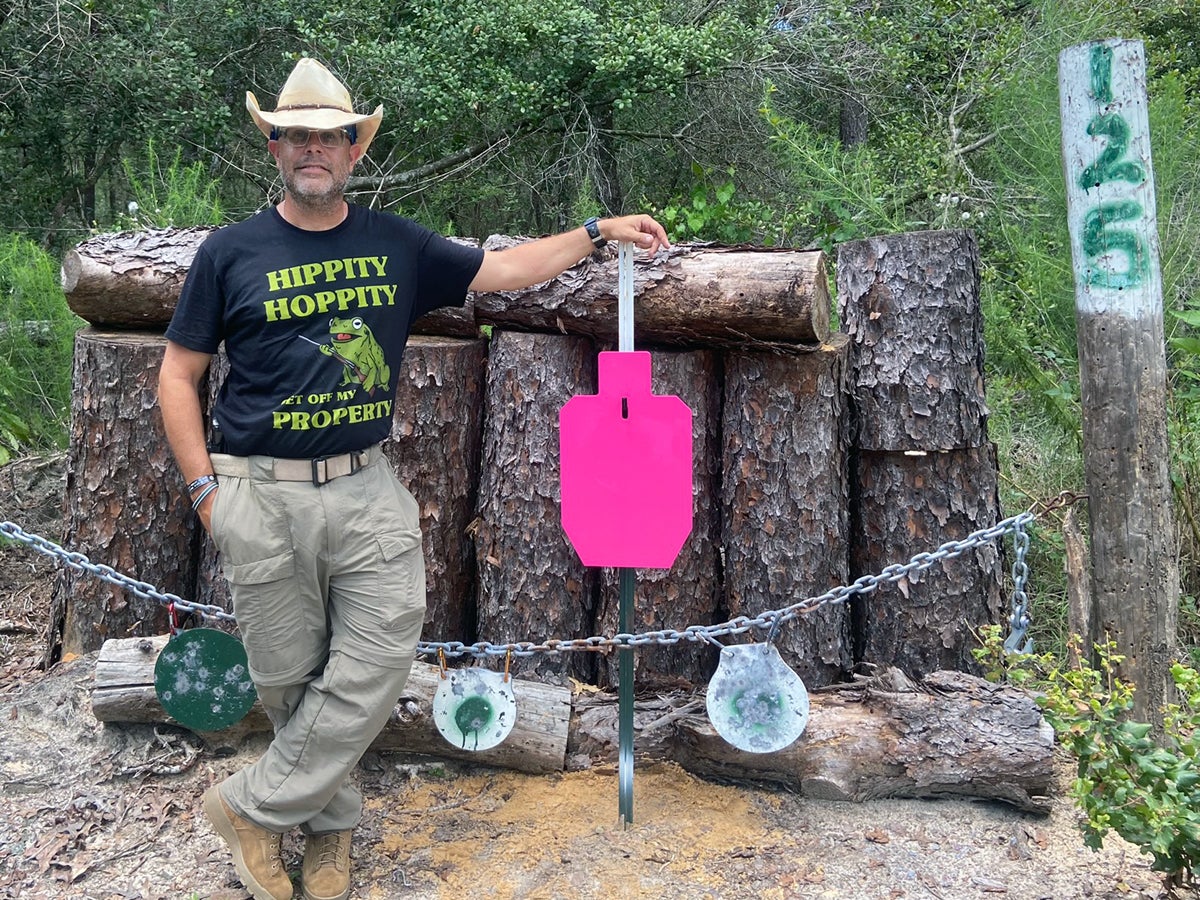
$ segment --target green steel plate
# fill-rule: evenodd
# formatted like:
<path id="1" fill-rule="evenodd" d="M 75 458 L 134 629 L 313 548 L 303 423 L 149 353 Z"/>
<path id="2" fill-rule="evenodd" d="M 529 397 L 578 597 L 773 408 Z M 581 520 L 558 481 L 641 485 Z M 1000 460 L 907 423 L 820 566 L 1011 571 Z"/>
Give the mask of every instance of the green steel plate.
<path id="1" fill-rule="evenodd" d="M 509 735 L 516 721 L 516 705 L 511 680 L 506 680 L 503 673 L 476 667 L 447 670 L 441 679 L 433 701 L 434 722 L 442 736 L 451 744 L 465 750 L 476 751 L 489 749 L 498 745 Z"/>
<path id="2" fill-rule="evenodd" d="M 159 656 L 155 668 L 155 689 L 163 709 L 183 726 L 198 731 L 217 731 L 233 725 L 244 717 L 258 698 L 248 672 L 247 656 L 240 641 L 225 632 L 206 628 L 184 630 L 171 638 Z"/>
<path id="3" fill-rule="evenodd" d="M 773 644 L 726 645 L 720 652 L 718 668 L 709 684 L 706 704 L 710 722 L 721 737 L 733 746 L 746 752 L 765 753 L 781 750 L 796 740 L 804 730 L 809 716 L 809 698 L 801 678 L 784 662 Z"/>

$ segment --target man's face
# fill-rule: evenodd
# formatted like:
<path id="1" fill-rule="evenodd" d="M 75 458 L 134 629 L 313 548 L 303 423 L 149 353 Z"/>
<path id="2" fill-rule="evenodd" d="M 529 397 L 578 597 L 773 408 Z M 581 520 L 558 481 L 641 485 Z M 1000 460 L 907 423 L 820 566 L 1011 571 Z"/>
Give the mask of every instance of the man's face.
<path id="1" fill-rule="evenodd" d="M 296 201 L 312 207 L 325 207 L 341 200 L 352 168 L 362 155 L 361 147 L 345 138 L 344 132 L 336 132 L 343 136 L 336 145 L 331 147 L 321 140 L 320 131 L 304 129 L 285 129 L 278 140 L 270 140 L 267 147 L 275 159 L 288 193 Z M 296 139 L 308 132 L 306 142 L 301 143 Z"/>

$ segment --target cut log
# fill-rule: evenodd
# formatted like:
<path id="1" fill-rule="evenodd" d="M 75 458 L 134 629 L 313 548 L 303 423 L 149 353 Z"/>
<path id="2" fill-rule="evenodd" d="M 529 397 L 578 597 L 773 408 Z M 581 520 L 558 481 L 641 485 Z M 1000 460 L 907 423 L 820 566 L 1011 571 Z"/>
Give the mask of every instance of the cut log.
<path id="1" fill-rule="evenodd" d="M 636 341 L 638 345 L 691 346 L 736 346 L 752 344 L 791 350 L 795 344 L 817 344 L 829 335 L 830 302 L 824 255 L 821 251 L 770 250 L 679 245 L 651 259 L 635 258 Z M 617 339 L 617 263 L 614 252 L 595 254 L 551 281 L 517 292 L 480 293 L 475 296 L 476 322 L 519 330 L 588 335 L 615 344 Z M 516 239 L 491 238 L 483 246 L 498 249 L 516 243 Z"/>
<path id="2" fill-rule="evenodd" d="M 511 680 L 519 714 L 511 734 L 499 745 L 487 751 L 468 751 L 448 743 L 437 730 L 433 717 L 432 701 L 441 677 L 439 667 L 415 661 L 408 683 L 387 724 L 372 746 L 376 749 L 393 749 L 473 761 L 536 774 L 563 770 L 571 705 L 569 689 L 515 679 Z M 154 665 L 168 638 L 164 635 L 147 638 L 106 641 L 97 659 L 95 685 L 92 695 L 93 713 L 100 722 L 163 722 L 172 721 L 162 708 L 154 691 Z M 212 736 L 216 740 L 235 742 L 250 733 L 271 731 L 271 724 L 257 700 L 246 719 Z"/>
<path id="3" fill-rule="evenodd" d="M 720 455 L 719 438 L 720 416 L 719 357 L 710 350 L 685 353 L 663 351 L 652 355 L 652 381 L 655 394 L 679 396 L 692 410 L 693 460 L 693 529 L 671 569 L 636 569 L 632 633 L 636 633 L 720 622 L 722 599 L 720 577 Z M 639 646 L 634 655 L 634 682 L 639 690 L 668 685 L 679 686 L 680 679 L 696 684 L 706 683 L 716 666 L 716 648 L 709 644 L 682 640 L 673 646 Z M 596 633 L 607 635 L 618 634 L 620 588 L 618 569 L 601 569 Z M 618 658 L 615 653 L 602 658 L 600 684 L 617 685 Z"/>
<path id="4" fill-rule="evenodd" d="M 938 453 L 858 453 L 852 478 L 856 489 L 851 512 L 851 579 L 881 572 L 887 565 L 907 563 L 917 552 L 931 552 L 947 541 L 962 540 L 975 531 L 995 525 L 1000 516 L 995 448 L 991 446 Z M 858 660 L 882 666 L 895 666 L 917 677 L 943 668 L 975 673 L 979 668 L 970 651 L 979 645 L 974 630 L 1003 621 L 1002 546 L 993 541 L 954 558 L 946 559 L 901 581 L 884 585 L 852 599 Z"/>
<path id="5" fill-rule="evenodd" d="M 840 319 L 852 342 L 853 447 L 869 451 L 944 450 L 982 446 L 987 442 L 983 368 L 982 318 L 980 313 L 978 249 L 971 231 L 937 231 L 886 236 L 841 244 L 838 256 L 838 298 Z"/>
<path id="6" fill-rule="evenodd" d="M 466 531 L 475 514 L 487 357 L 487 342 L 416 336 L 409 341 L 399 368 L 395 412 L 390 437 L 384 444 L 384 452 L 399 477 L 419 503 L 427 582 L 427 607 L 423 636 L 424 640 L 473 642 L 475 629 L 474 591 L 475 549 Z"/>
<path id="7" fill-rule="evenodd" d="M 772 754 L 749 754 L 726 744 L 705 720 L 703 695 L 693 691 L 666 692 L 635 703 L 635 751 L 640 761 L 674 760 L 697 775 L 775 783 L 815 799 L 854 801 L 889 798 L 973 797 L 1007 802 L 1027 811 L 1046 813 L 1052 784 L 1054 735 L 1030 695 L 1014 687 L 998 686 L 958 672 L 935 672 L 916 685 L 894 670 L 881 677 L 812 692 L 808 728 L 792 746 Z M 543 773 L 616 761 L 619 705 L 611 694 L 583 693 L 572 699 L 568 690 L 514 678 L 518 715 L 512 735 L 490 751 L 466 752 L 442 739 L 431 719 L 431 702 L 439 676 L 438 668 L 417 663 L 396 711 L 373 746 Z M 153 690 L 153 668 L 165 637 L 107 641 L 98 658 L 92 704 L 96 718 L 105 722 L 168 722 Z M 242 723 L 206 737 L 217 746 L 235 744 L 248 733 L 271 730 L 258 705 Z"/>
<path id="8" fill-rule="evenodd" d="M 78 245 L 67 253 L 62 264 L 61 279 L 69 307 L 78 315 L 92 324 L 129 328 L 165 327 L 169 322 L 196 251 L 205 238 L 216 229 L 211 227 L 193 227 L 181 229 L 159 229 L 98 235 Z"/>
<path id="9" fill-rule="evenodd" d="M 159 335 L 134 332 L 111 333 L 85 327 L 76 337 L 70 442 L 64 504 L 66 546 L 124 574 L 155 585 L 160 590 L 186 597 L 191 594 L 196 572 L 194 553 L 196 526 L 183 485 L 168 446 L 157 406 L 157 377 L 166 341 Z M 143 599 L 90 575 L 63 568 L 56 580 L 52 604 L 50 657 L 57 655 L 57 637 L 61 635 L 61 651 L 80 654 L 99 648 L 107 638 L 161 633 L 167 630 L 167 609 L 154 599 Z"/>
<path id="10" fill-rule="evenodd" d="M 818 343 L 828 335 L 831 305 L 824 256 L 820 251 L 772 250 L 679 245 L 651 260 L 638 260 L 635 289 L 638 299 L 638 343 L 691 346 L 740 345 L 748 342 L 789 349 L 793 344 Z M 77 245 L 64 259 L 61 278 L 71 309 L 91 323 L 141 329 L 168 325 L 194 254 L 212 228 L 191 228 L 99 235 Z M 616 252 L 594 255 L 551 282 L 518 292 L 475 295 L 463 308 L 437 310 L 414 323 L 413 333 L 473 338 L 482 324 L 520 330 L 595 336 L 615 343 L 617 327 Z M 520 239 L 494 235 L 484 246 L 496 250 L 517 243 Z M 476 240 L 453 239 L 474 246 Z"/>
<path id="11" fill-rule="evenodd" d="M 815 352 L 794 356 L 730 351 L 725 363 L 723 502 L 726 600 L 730 615 L 753 617 L 820 594 L 846 582 L 849 558 L 847 456 L 844 416 L 849 345 L 845 335 L 837 335 Z M 839 682 L 851 668 L 850 613 L 844 604 L 826 604 L 783 626 L 776 643 L 784 660 L 811 686 Z"/>
<path id="12" fill-rule="evenodd" d="M 583 566 L 561 527 L 558 417 L 561 407 L 576 393 L 596 393 L 595 355 L 590 341 L 582 338 L 496 331 L 490 341 L 478 513 L 474 526 L 478 582 L 477 621 L 479 639 L 497 643 L 581 638 L 591 635 L 597 573 Z M 514 660 L 515 672 L 531 678 L 594 680 L 594 661 L 584 652 Z"/>

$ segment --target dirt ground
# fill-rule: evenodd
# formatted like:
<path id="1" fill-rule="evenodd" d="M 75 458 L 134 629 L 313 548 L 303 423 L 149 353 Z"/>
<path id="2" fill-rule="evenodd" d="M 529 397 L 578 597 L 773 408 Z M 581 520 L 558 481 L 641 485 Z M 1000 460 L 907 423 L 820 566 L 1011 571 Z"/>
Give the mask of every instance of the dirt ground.
<path id="1" fill-rule="evenodd" d="M 704 781 L 672 765 L 640 765 L 635 772 L 633 825 L 624 829 L 618 820 L 616 767 L 538 777 L 426 758 L 370 753 L 355 773 L 368 805 L 354 844 L 353 898 L 377 900 L 616 898 L 781 898 L 944 899 L 1001 897 L 1016 900 L 1166 897 L 1147 857 L 1113 837 L 1099 853 L 1084 848 L 1068 792 L 1069 762 L 1064 756 L 1050 815 L 1032 816 L 999 804 L 956 800 L 843 803 L 816 801 L 773 789 Z M 238 900 L 249 896 L 238 886 L 227 850 L 199 814 L 199 797 L 208 786 L 257 756 L 261 737 L 234 747 L 207 744 L 190 732 L 169 726 L 101 725 L 89 711 L 94 655 L 71 660 L 44 672 L 38 669 L 54 567 L 23 547 L 0 547 L 0 898 L 126 900 Z M 27 459 L 0 469 L 0 517 L 58 541 L 62 459 Z M 298 871 L 301 844 L 294 834 L 284 844 L 286 859 Z"/>

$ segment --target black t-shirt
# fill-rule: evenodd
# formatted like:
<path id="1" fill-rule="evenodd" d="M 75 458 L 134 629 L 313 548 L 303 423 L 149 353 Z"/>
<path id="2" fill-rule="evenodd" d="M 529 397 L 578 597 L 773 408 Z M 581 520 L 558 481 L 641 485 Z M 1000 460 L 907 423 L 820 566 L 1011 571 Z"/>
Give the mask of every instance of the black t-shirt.
<path id="1" fill-rule="evenodd" d="M 223 340 L 231 367 L 213 411 L 213 422 L 223 438 L 225 453 L 310 459 L 364 448 L 387 437 L 392 419 L 398 367 L 412 322 L 437 307 L 462 304 L 483 257 L 483 251 L 448 240 L 409 220 L 351 204 L 347 218 L 333 230 L 313 232 L 290 226 L 274 208 L 214 233 L 201 245 L 193 262 L 166 337 L 191 350 L 214 354 Z"/>

